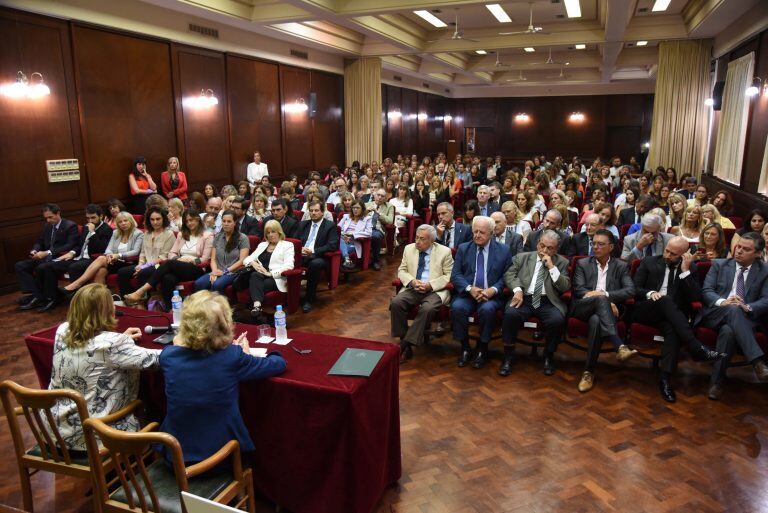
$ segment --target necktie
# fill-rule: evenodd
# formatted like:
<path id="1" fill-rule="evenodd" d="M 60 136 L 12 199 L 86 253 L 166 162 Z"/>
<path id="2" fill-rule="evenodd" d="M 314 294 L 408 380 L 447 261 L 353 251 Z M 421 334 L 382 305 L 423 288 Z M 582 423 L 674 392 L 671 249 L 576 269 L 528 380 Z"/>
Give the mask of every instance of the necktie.
<path id="1" fill-rule="evenodd" d="M 311 229 L 307 242 L 307 247 L 313 247 L 314 242 L 316 237 L 317 228 L 317 224 L 313 222 L 312 225 Z"/>
<path id="2" fill-rule="evenodd" d="M 485 289 L 485 272 L 484 251 L 484 247 L 478 247 L 476 265 L 476 270 L 474 286 Z"/>
<path id="3" fill-rule="evenodd" d="M 424 251 L 420 251 L 419 254 L 418 266 L 416 275 L 416 279 L 421 280 L 421 276 L 425 268 L 426 256 L 426 252 Z"/>
<path id="4" fill-rule="evenodd" d="M 645 251 L 644 253 L 646 257 L 651 256 L 653 256 L 653 244 L 649 244 L 645 249 Z"/>
<path id="5" fill-rule="evenodd" d="M 445 239 L 445 243 L 447 247 L 451 248 L 451 229 L 453 228 L 450 228 L 446 229 Z"/>
<path id="6" fill-rule="evenodd" d="M 482 206 L 481 209 L 481 213 L 483 216 L 487 216 L 487 206 Z"/>
<path id="7" fill-rule="evenodd" d="M 593 246 L 592 237 L 589 237 L 588 240 L 588 256 L 594 256 L 593 250 Z"/>
<path id="8" fill-rule="evenodd" d="M 497 236 L 496 240 L 497 240 L 498 243 L 503 244 L 504 244 L 504 234 Z"/>
<path id="9" fill-rule="evenodd" d="M 736 295 L 743 299 L 745 295 L 745 284 L 744 275 L 747 269 L 747 268 L 742 266 L 740 268 L 736 283 Z"/>
<path id="10" fill-rule="evenodd" d="M 51 239 L 50 242 L 49 249 L 52 249 L 54 246 L 55 239 L 57 231 L 57 227 L 55 225 L 52 229 Z"/>
<path id="11" fill-rule="evenodd" d="M 677 264 L 668 264 L 669 272 L 667 283 L 667 296 L 673 296 L 676 290 L 677 268 Z"/>
<path id="12" fill-rule="evenodd" d="M 547 272 L 546 266 L 542 262 L 540 267 L 539 272 L 535 278 L 536 280 L 533 293 L 532 300 L 532 305 L 535 310 L 540 307 L 544 281 L 545 277 L 545 273 Z"/>

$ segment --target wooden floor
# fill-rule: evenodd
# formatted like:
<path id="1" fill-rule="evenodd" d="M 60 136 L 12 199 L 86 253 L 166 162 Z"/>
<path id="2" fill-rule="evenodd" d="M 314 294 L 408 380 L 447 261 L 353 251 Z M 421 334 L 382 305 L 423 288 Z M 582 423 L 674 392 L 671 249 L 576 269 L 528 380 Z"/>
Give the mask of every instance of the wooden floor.
<path id="1" fill-rule="evenodd" d="M 399 483 L 386 492 L 375 513 L 566 512 L 768 512 L 768 454 L 761 450 L 768 441 L 768 389 L 743 368 L 732 372 L 722 401 L 714 403 L 705 398 L 708 366 L 684 364 L 676 381 L 679 402 L 670 406 L 659 398 L 655 378 L 646 361 L 636 360 L 621 368 L 610 355 L 603 355 L 594 391 L 582 396 L 576 389 L 585 354 L 567 347 L 558 353 L 558 370 L 552 378 L 542 375 L 540 361 L 527 357 L 523 347 L 512 376 L 502 379 L 496 375 L 501 349 L 494 345 L 493 361 L 483 370 L 455 367 L 457 347 L 448 334 L 422 350 L 401 369 L 401 418 L 403 475 Z M 289 328 L 390 342 L 387 304 L 392 291 L 389 285 L 399 262 L 391 259 L 380 273 L 370 271 L 356 275 L 333 292 L 324 292 L 314 312 L 289 316 Z M 0 378 L 11 378 L 27 386 L 38 386 L 23 340 L 24 334 L 60 322 L 65 316 L 64 306 L 47 315 L 17 312 L 13 295 L 0 296 L 0 323 L 5 329 L 0 341 Z M 37 513 L 92 511 L 85 483 L 41 473 L 32 479 Z M 7 425 L 0 422 L 0 505 L 20 507 L 19 487 Z M 274 511 L 264 502 L 259 511 Z"/>

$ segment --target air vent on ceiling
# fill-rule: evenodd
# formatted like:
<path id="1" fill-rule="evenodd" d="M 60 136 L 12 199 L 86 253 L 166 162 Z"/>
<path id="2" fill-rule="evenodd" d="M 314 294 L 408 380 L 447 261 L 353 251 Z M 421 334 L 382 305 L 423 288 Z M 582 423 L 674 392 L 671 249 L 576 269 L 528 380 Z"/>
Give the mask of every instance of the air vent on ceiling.
<path id="1" fill-rule="evenodd" d="M 638 13 L 647 13 L 649 9 L 646 7 L 642 7 L 637 10 Z"/>
<path id="2" fill-rule="evenodd" d="M 403 80 L 402 76 L 394 75 L 393 76 L 393 80 L 398 82 L 402 82 Z"/>
<path id="3" fill-rule="evenodd" d="M 308 52 L 301 51 L 293 49 L 291 49 L 290 52 L 291 56 L 305 60 L 309 60 Z"/>
<path id="4" fill-rule="evenodd" d="M 203 36 L 218 39 L 219 35 L 218 29 L 210 27 L 203 26 L 195 24 L 189 23 L 188 27 L 189 31 L 197 33 Z"/>
<path id="5" fill-rule="evenodd" d="M 439 9 L 434 9 L 430 11 L 434 14 L 440 14 L 443 12 Z"/>
<path id="6" fill-rule="evenodd" d="M 430 84 L 426 83 L 424 83 L 421 85 L 425 88 L 430 88 Z"/>

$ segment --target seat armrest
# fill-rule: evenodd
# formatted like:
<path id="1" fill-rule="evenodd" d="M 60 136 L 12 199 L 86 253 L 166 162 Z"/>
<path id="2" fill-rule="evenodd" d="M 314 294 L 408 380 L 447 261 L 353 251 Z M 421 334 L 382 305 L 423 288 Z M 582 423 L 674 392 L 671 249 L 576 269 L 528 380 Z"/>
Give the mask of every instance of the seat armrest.
<path id="1" fill-rule="evenodd" d="M 187 478 L 191 478 L 201 474 L 212 469 L 236 452 L 239 451 L 239 443 L 235 440 L 231 440 L 215 453 L 201 462 L 191 465 L 185 468 L 185 471 Z"/>
<path id="2" fill-rule="evenodd" d="M 128 404 L 123 408 L 117 411 L 107 415 L 101 417 L 97 417 L 98 419 L 106 424 L 111 424 L 132 413 L 138 408 L 142 406 L 142 401 L 137 399 Z"/>

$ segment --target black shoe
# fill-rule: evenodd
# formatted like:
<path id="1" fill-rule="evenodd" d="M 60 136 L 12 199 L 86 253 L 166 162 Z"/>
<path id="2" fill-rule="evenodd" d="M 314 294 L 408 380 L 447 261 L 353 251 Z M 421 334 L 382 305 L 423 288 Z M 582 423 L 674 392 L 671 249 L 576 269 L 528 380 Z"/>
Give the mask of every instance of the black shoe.
<path id="1" fill-rule="evenodd" d="M 58 287 L 58 291 L 62 298 L 67 302 L 71 301 L 72 297 L 75 295 L 76 291 L 77 290 L 73 291 L 67 289 L 63 287 Z"/>
<path id="2" fill-rule="evenodd" d="M 24 304 L 20 306 L 20 310 L 31 310 L 36 308 L 42 305 L 43 301 L 37 297 L 33 297 L 31 300 Z"/>
<path id="3" fill-rule="evenodd" d="M 471 353 L 469 349 L 462 349 L 460 356 L 457 363 L 458 367 L 464 367 L 468 364 L 470 359 Z"/>
<path id="4" fill-rule="evenodd" d="M 57 304 L 57 300 L 46 300 L 46 302 L 35 311 L 42 313 L 50 311 L 56 308 Z"/>
<path id="5" fill-rule="evenodd" d="M 23 305 L 29 302 L 36 297 L 32 294 L 28 294 L 19 297 L 14 301 L 19 305 Z"/>
<path id="6" fill-rule="evenodd" d="M 477 351 L 476 355 L 472 362 L 472 367 L 476 369 L 480 369 L 484 367 L 486 363 L 486 351 L 481 349 Z"/>
<path id="7" fill-rule="evenodd" d="M 381 269 L 381 265 L 379 262 L 375 262 L 372 264 L 372 268 L 377 271 L 380 271 Z"/>
<path id="8" fill-rule="evenodd" d="M 502 364 L 497 372 L 501 376 L 510 376 L 514 359 L 510 357 L 505 357 Z"/>
<path id="9" fill-rule="evenodd" d="M 413 357 L 413 353 L 412 344 L 405 342 L 401 342 L 400 350 L 401 348 L 400 357 L 400 364 L 404 364 Z"/>
<path id="10" fill-rule="evenodd" d="M 555 370 L 554 360 L 553 355 L 545 354 L 544 359 L 543 371 L 545 375 L 550 376 L 554 374 Z"/>
<path id="11" fill-rule="evenodd" d="M 350 259 L 348 258 L 343 262 L 342 267 L 346 270 L 351 270 L 355 269 L 355 263 Z"/>
<path id="12" fill-rule="evenodd" d="M 721 384 L 717 383 L 710 386 L 708 393 L 708 398 L 714 401 L 718 400 L 722 397 L 723 389 Z"/>
<path id="13" fill-rule="evenodd" d="M 305 314 L 306 313 L 310 312 L 312 308 L 312 304 L 309 302 L 305 302 L 302 306 L 302 310 Z"/>
<path id="14" fill-rule="evenodd" d="M 672 386 L 669 380 L 663 378 L 660 379 L 658 384 L 661 395 L 664 400 L 670 403 L 676 402 L 676 395 Z"/>
<path id="15" fill-rule="evenodd" d="M 727 355 L 711 349 L 705 346 L 701 346 L 698 350 L 694 351 L 691 355 L 693 360 L 699 362 L 714 362 L 726 357 Z"/>

